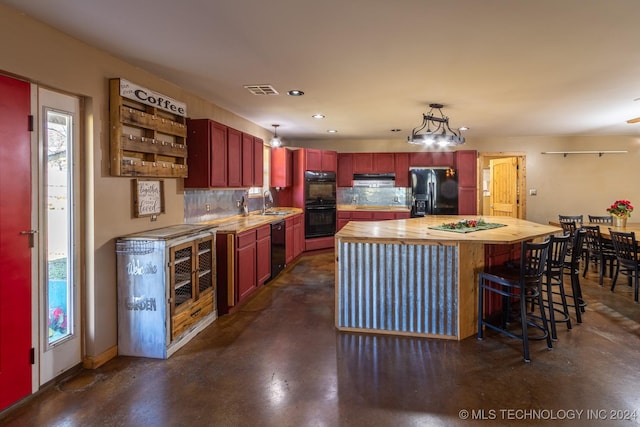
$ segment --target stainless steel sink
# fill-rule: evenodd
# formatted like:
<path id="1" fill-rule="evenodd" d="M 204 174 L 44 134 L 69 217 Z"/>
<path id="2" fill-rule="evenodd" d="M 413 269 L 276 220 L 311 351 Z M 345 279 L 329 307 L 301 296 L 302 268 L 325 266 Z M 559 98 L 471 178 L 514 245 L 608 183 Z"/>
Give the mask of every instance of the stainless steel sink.
<path id="1" fill-rule="evenodd" d="M 262 215 L 278 216 L 282 216 L 287 215 L 291 213 L 290 211 L 266 211 L 268 212 L 263 212 Z"/>

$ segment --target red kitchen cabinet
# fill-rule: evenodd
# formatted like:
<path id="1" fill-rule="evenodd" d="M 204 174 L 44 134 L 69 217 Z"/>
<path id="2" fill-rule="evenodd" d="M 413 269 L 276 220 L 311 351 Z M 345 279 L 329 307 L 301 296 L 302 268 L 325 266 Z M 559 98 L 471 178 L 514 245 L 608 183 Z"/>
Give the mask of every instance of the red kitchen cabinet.
<path id="1" fill-rule="evenodd" d="M 294 258 L 296 258 L 304 251 L 305 245 L 305 241 L 303 221 L 303 214 L 300 214 L 293 217 L 293 238 L 294 240 L 293 245 L 294 253 Z"/>
<path id="2" fill-rule="evenodd" d="M 280 147 L 276 148 L 271 149 L 270 187 L 278 187 L 282 188 L 291 187 L 293 179 L 293 152 L 289 149 L 285 147 Z"/>
<path id="3" fill-rule="evenodd" d="M 285 219 L 285 261 L 287 264 L 291 262 L 301 254 L 304 250 L 305 243 L 303 223 L 303 214 L 299 214 Z"/>
<path id="4" fill-rule="evenodd" d="M 263 186 L 263 163 L 264 155 L 262 150 L 263 144 L 262 140 L 228 127 L 224 125 L 208 119 L 187 120 L 188 134 L 187 150 L 188 154 L 189 176 L 185 178 L 184 188 L 227 188 L 257 186 Z"/>
<path id="5" fill-rule="evenodd" d="M 285 220 L 285 261 L 288 265 L 295 258 L 294 253 L 294 226 L 293 221 L 294 223 L 293 217 L 290 217 Z"/>
<path id="6" fill-rule="evenodd" d="M 253 187 L 262 187 L 264 184 L 264 144 L 262 139 L 254 137 L 254 150 L 253 163 Z"/>
<path id="7" fill-rule="evenodd" d="M 254 178 L 254 140 L 253 136 L 243 133 L 242 136 L 242 186 L 247 187 L 253 186 Z"/>
<path id="8" fill-rule="evenodd" d="M 305 170 L 308 171 L 331 172 L 336 172 L 337 166 L 337 153 L 334 151 L 315 149 L 303 149 L 305 156 Z"/>
<path id="9" fill-rule="evenodd" d="M 383 210 L 378 211 L 366 210 L 341 210 L 337 212 L 337 229 L 339 230 L 345 226 L 349 221 L 378 221 L 402 219 L 407 219 L 411 216 L 409 212 L 403 212 Z"/>
<path id="10" fill-rule="evenodd" d="M 458 213 L 461 215 L 473 215 L 477 214 L 477 199 L 478 195 L 477 186 L 477 151 L 473 150 L 461 150 L 456 152 L 455 165 L 457 171 L 458 185 Z"/>
<path id="11" fill-rule="evenodd" d="M 394 173 L 394 153 L 352 153 L 353 157 L 353 173 Z"/>
<path id="12" fill-rule="evenodd" d="M 477 192 L 476 187 L 458 187 L 458 215 L 475 215 L 477 212 L 477 205 L 476 201 L 477 197 Z"/>
<path id="13" fill-rule="evenodd" d="M 394 153 L 373 153 L 373 173 L 394 173 L 395 169 L 394 164 Z"/>
<path id="14" fill-rule="evenodd" d="M 337 187 L 351 187 L 353 180 L 353 155 L 350 153 L 339 153 L 337 159 Z"/>
<path id="15" fill-rule="evenodd" d="M 271 276 L 271 228 L 270 224 L 268 224 L 258 228 L 256 231 L 256 260 L 257 286 L 263 285 Z"/>
<path id="16" fill-rule="evenodd" d="M 377 221 L 388 220 L 392 220 L 396 219 L 396 215 L 395 212 L 389 211 L 380 211 L 378 212 L 373 212 L 373 216 L 372 220 Z"/>
<path id="17" fill-rule="evenodd" d="M 206 119 L 198 119 L 196 120 L 187 120 L 188 136 L 187 146 L 188 154 L 189 175 L 185 178 L 184 183 L 185 188 L 227 187 L 227 167 L 228 163 L 227 146 L 227 133 L 228 129 L 225 125 Z"/>
<path id="18" fill-rule="evenodd" d="M 458 185 L 462 187 L 477 187 L 477 151 L 473 150 L 462 150 L 456 152 L 456 159 L 455 168 L 457 169 L 458 179 Z"/>
<path id="19" fill-rule="evenodd" d="M 416 152 L 410 153 L 410 167 L 431 167 L 438 166 L 453 167 L 454 163 L 454 152 L 441 152 Z"/>
<path id="20" fill-rule="evenodd" d="M 228 175 L 227 183 L 228 187 L 242 187 L 242 165 L 243 167 L 242 158 L 242 133 L 234 129 L 228 127 L 228 163 L 227 167 Z"/>
<path id="21" fill-rule="evenodd" d="M 256 288 L 257 283 L 256 264 L 256 229 L 240 233 L 236 237 L 236 273 L 237 281 L 236 283 L 237 297 L 236 305 L 253 292 Z"/>
<path id="22" fill-rule="evenodd" d="M 395 153 L 394 158 L 395 185 L 395 187 L 410 187 L 409 178 L 409 153 Z"/>
<path id="23" fill-rule="evenodd" d="M 373 153 L 352 153 L 353 159 L 353 173 L 359 174 L 364 173 L 374 173 Z"/>
<path id="24" fill-rule="evenodd" d="M 321 161 L 322 171 L 327 172 L 337 172 L 337 152 L 328 150 L 321 150 Z"/>
<path id="25" fill-rule="evenodd" d="M 322 155 L 321 150 L 317 149 L 305 149 L 306 159 L 305 170 L 310 171 L 322 171 Z"/>

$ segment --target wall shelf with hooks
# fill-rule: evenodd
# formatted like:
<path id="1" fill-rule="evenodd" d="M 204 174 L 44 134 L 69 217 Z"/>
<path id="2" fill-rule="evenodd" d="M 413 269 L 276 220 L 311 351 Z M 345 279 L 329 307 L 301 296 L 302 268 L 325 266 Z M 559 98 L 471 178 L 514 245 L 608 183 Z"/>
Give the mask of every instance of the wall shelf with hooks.
<path id="1" fill-rule="evenodd" d="M 604 154 L 625 154 L 629 151 L 623 150 L 592 150 L 588 151 L 551 151 L 541 152 L 541 154 L 560 154 L 564 156 L 562 157 L 567 157 L 567 155 L 572 154 L 597 154 L 600 158 Z"/>

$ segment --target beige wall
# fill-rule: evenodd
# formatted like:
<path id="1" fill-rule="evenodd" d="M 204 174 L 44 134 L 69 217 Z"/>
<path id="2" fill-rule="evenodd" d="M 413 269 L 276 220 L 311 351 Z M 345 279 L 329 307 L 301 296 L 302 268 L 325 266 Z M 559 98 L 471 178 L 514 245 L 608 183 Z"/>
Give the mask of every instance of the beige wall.
<path id="1" fill-rule="evenodd" d="M 186 103 L 190 118 L 208 117 L 267 140 L 271 133 L 180 88 L 54 30 L 0 4 L 0 71 L 48 87 L 85 98 L 85 121 L 87 126 L 83 141 L 85 170 L 83 183 L 85 199 L 83 212 L 85 273 L 83 280 L 85 319 L 85 354 L 90 358 L 98 357 L 117 346 L 115 238 L 126 234 L 183 222 L 183 196 L 181 180 L 165 179 L 166 214 L 160 215 L 157 222 L 151 223 L 148 218 L 136 219 L 132 217 L 130 179 L 110 176 L 108 169 L 108 78 L 121 77 Z M 528 198 L 528 219 L 544 222 L 560 213 L 601 213 L 616 198 L 627 198 L 640 204 L 640 191 L 635 187 L 640 177 L 638 157 L 638 137 L 548 138 L 500 138 L 474 141 L 470 132 L 465 148 L 481 151 L 519 151 L 527 154 L 527 188 L 537 188 L 538 196 Z M 411 151 L 416 148 L 406 144 L 404 135 L 393 141 L 297 141 L 298 146 L 320 147 L 344 152 L 359 151 Z M 558 155 L 540 155 L 544 150 L 597 150 L 602 149 L 630 150 L 627 155 L 575 155 L 564 158 Z"/>
<path id="2" fill-rule="evenodd" d="M 132 218 L 131 179 L 121 177 L 110 177 L 109 172 L 108 78 L 121 77 L 186 103 L 189 116 L 195 118 L 208 117 L 248 133 L 267 139 L 271 137 L 271 132 L 243 119 L 173 85 L 72 38 L 68 37 L 0 4 L 0 72 L 28 81 L 85 98 L 85 119 L 87 126 L 83 142 L 85 171 L 83 220 L 85 228 L 85 273 L 83 280 L 85 319 L 85 353 L 90 358 L 96 357 L 114 348 L 117 343 L 116 304 L 116 278 L 115 239 L 121 235 L 184 222 L 182 179 L 165 179 L 166 214 L 160 215 L 157 222 L 152 222 L 147 218 Z"/>

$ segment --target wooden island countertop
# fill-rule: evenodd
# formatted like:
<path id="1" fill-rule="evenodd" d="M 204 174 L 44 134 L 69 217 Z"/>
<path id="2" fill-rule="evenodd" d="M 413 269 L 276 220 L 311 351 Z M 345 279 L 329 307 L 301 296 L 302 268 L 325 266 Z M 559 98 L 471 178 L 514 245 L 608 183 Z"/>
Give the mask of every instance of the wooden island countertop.
<path id="1" fill-rule="evenodd" d="M 477 287 L 478 275 L 485 267 L 485 248 L 489 245 L 511 245 L 530 240 L 540 239 L 562 231 L 559 227 L 506 217 L 482 217 L 486 223 L 498 223 L 506 226 L 463 233 L 428 228 L 462 220 L 478 220 L 479 216 L 428 216 L 403 220 L 350 222 L 336 234 L 336 314 L 335 323 L 338 330 L 350 332 L 365 332 L 461 340 L 477 333 Z"/>
<path id="2" fill-rule="evenodd" d="M 481 217 L 488 223 L 495 223 L 504 224 L 504 227 L 476 231 L 464 233 L 431 229 L 428 227 L 459 221 L 463 219 L 478 219 L 478 216 L 427 216 L 420 218 L 414 218 L 403 220 L 350 222 L 337 233 L 336 237 L 343 240 L 354 241 L 390 243 L 423 244 L 429 242 L 473 242 L 485 244 L 511 244 L 543 237 L 561 231 L 561 228 L 551 225 L 546 225 L 509 217 Z"/>

